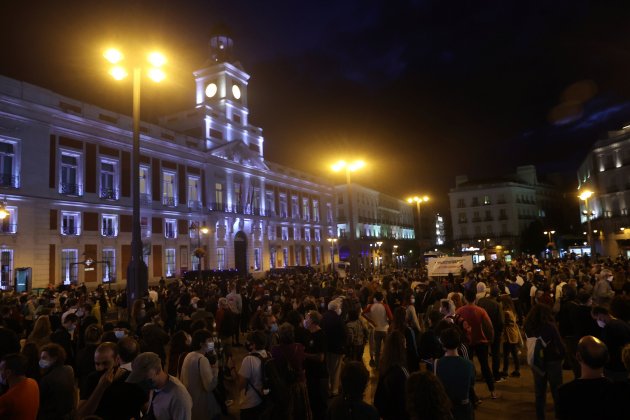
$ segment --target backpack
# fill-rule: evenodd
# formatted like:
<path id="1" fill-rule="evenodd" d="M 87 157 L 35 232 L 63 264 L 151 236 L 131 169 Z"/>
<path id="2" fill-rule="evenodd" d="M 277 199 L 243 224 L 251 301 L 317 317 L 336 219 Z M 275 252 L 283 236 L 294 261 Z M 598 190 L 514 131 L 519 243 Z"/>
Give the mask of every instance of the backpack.
<path id="1" fill-rule="evenodd" d="M 533 372 L 537 373 L 539 375 L 545 375 L 545 368 L 544 351 L 548 344 L 540 337 L 527 337 L 526 341 L 527 349 L 527 362 Z"/>
<path id="2" fill-rule="evenodd" d="M 249 355 L 256 357 L 261 361 L 261 374 L 263 386 L 262 395 L 252 386 L 255 391 L 267 405 L 278 406 L 286 405 L 290 386 L 296 383 L 298 378 L 298 374 L 287 360 L 282 361 L 271 357 L 264 358 L 259 353 L 250 353 Z"/>
<path id="3" fill-rule="evenodd" d="M 362 346 L 366 343 L 367 339 L 364 329 L 363 324 L 362 326 L 361 321 L 357 320 L 358 321 L 352 321 L 346 324 L 347 328 L 347 340 L 349 345 L 356 346 Z"/>
<path id="4" fill-rule="evenodd" d="M 471 331 L 472 329 L 465 319 L 458 314 L 454 314 L 456 315 L 446 317 L 451 320 L 453 324 L 459 331 L 461 338 L 462 343 L 467 346 L 470 345 L 471 339 Z"/>

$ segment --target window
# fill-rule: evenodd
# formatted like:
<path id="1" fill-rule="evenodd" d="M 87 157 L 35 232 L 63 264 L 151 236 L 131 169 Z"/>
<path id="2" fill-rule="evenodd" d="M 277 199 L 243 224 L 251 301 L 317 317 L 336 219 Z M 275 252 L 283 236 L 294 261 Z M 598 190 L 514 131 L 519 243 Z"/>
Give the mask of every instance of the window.
<path id="1" fill-rule="evenodd" d="M 61 211 L 61 235 L 80 235 L 80 213 L 76 212 L 69 212 Z"/>
<path id="2" fill-rule="evenodd" d="M 4 290 L 8 290 L 13 288 L 14 284 L 12 275 L 13 267 L 13 250 L 9 249 L 2 249 L 0 252 L 0 289 Z"/>
<path id="3" fill-rule="evenodd" d="M 288 239 L 288 227 L 282 227 L 282 239 L 283 241 L 287 241 Z"/>
<path id="4" fill-rule="evenodd" d="M 173 278 L 176 274 L 176 250 L 173 248 L 166 248 L 165 250 L 166 270 L 165 270 L 167 278 Z"/>
<path id="5" fill-rule="evenodd" d="M 282 253 L 283 251 L 283 267 L 287 267 L 289 265 L 288 256 L 288 250 L 287 248 L 283 248 Z"/>
<path id="6" fill-rule="evenodd" d="M 458 218 L 458 222 L 461 223 L 465 223 L 467 222 L 467 218 L 466 213 L 459 213 Z"/>
<path id="7" fill-rule="evenodd" d="M 188 177 L 187 185 L 188 193 L 188 208 L 198 210 L 202 208 L 200 200 L 200 190 L 199 183 L 200 181 L 198 177 Z"/>
<path id="8" fill-rule="evenodd" d="M 164 223 L 164 230 L 165 238 L 170 239 L 175 239 L 177 236 L 177 221 L 174 219 L 165 219 Z"/>
<path id="9" fill-rule="evenodd" d="M 101 232 L 102 236 L 107 237 L 114 237 L 118 235 L 118 216 L 109 214 L 103 214 L 101 224 Z"/>
<path id="10" fill-rule="evenodd" d="M 321 263 L 321 247 L 317 246 L 315 248 L 315 263 L 316 265 L 320 265 Z"/>
<path id="11" fill-rule="evenodd" d="M 222 270 L 226 268 L 225 253 L 225 248 L 217 248 L 217 269 Z"/>
<path id="12" fill-rule="evenodd" d="M 310 246 L 306 246 L 308 247 L 305 247 L 305 257 L 306 261 L 305 262 L 307 266 L 310 266 L 311 264 L 311 250 Z"/>
<path id="13" fill-rule="evenodd" d="M 317 242 L 321 241 L 321 232 L 319 228 L 315 228 L 317 229 L 314 229 L 314 240 Z"/>
<path id="14" fill-rule="evenodd" d="M 71 154 L 67 152 L 62 152 L 60 170 L 61 170 L 60 179 L 59 192 L 62 194 L 72 196 L 82 196 L 83 192 L 81 182 L 80 159 L 80 155 L 75 154 Z"/>
<path id="15" fill-rule="evenodd" d="M 117 171 L 117 162 L 106 160 L 101 160 L 100 165 L 100 198 L 110 200 L 118 200 L 118 191 L 117 184 L 118 186 Z"/>
<path id="16" fill-rule="evenodd" d="M 478 198 L 476 197 L 475 196 L 472 200 L 472 201 L 471 205 L 474 206 L 478 206 L 479 204 Z"/>
<path id="17" fill-rule="evenodd" d="M 17 151 L 19 145 L 17 142 L 1 139 L 0 142 L 0 186 L 3 187 L 18 188 L 19 186 L 18 178 L 19 170 L 19 155 Z"/>
<path id="18" fill-rule="evenodd" d="M 303 198 L 302 201 L 302 212 L 303 220 L 308 221 L 309 221 L 310 217 L 309 201 L 308 198 Z"/>
<path id="19" fill-rule="evenodd" d="M 460 208 L 464 208 L 465 206 L 465 200 L 463 198 L 459 198 L 458 201 L 457 207 Z"/>
<path id="20" fill-rule="evenodd" d="M 242 213 L 242 184 L 238 182 L 234 183 L 233 204 L 234 204 L 236 208 L 236 212 L 241 213 Z"/>
<path id="21" fill-rule="evenodd" d="M 490 196 L 486 195 L 485 194 L 483 201 L 484 205 L 490 205 L 491 203 Z"/>
<path id="22" fill-rule="evenodd" d="M 260 271 L 261 269 L 261 249 L 259 248 L 255 248 L 254 251 L 254 270 L 256 271 Z"/>
<path id="23" fill-rule="evenodd" d="M 500 209 L 499 219 L 502 220 L 507 220 L 508 218 L 506 211 L 506 209 Z"/>
<path id="24" fill-rule="evenodd" d="M 280 197 L 280 217 L 285 218 L 289 217 L 288 216 L 287 198 L 286 194 L 281 194 Z"/>
<path id="25" fill-rule="evenodd" d="M 151 236 L 151 230 L 149 226 L 149 221 L 148 217 L 145 216 L 140 218 L 141 230 L 141 236 L 144 238 L 150 238 Z"/>
<path id="26" fill-rule="evenodd" d="M 64 285 L 76 284 L 78 277 L 78 249 L 63 249 L 62 252 L 61 271 L 61 275 L 62 281 Z"/>
<path id="27" fill-rule="evenodd" d="M 215 202 L 213 208 L 215 210 L 224 211 L 225 209 L 223 204 L 224 202 L 224 191 L 223 184 L 221 183 L 215 183 Z"/>
<path id="28" fill-rule="evenodd" d="M 311 232 L 310 228 L 306 228 L 308 227 L 304 228 L 304 240 L 306 241 L 310 241 L 311 239 Z"/>
<path id="29" fill-rule="evenodd" d="M 163 172 L 162 175 L 163 186 L 162 193 L 162 204 L 166 206 L 173 207 L 177 206 L 176 191 L 175 174 L 168 172 Z"/>
<path id="30" fill-rule="evenodd" d="M 312 209 L 313 207 L 313 212 L 312 214 L 313 218 L 313 222 L 317 222 L 316 223 L 320 221 L 319 208 L 319 201 L 317 200 L 313 200 Z"/>
<path id="31" fill-rule="evenodd" d="M 17 231 L 17 207 L 5 207 L 8 214 L 4 219 L 0 220 L 0 233 L 5 234 L 15 234 Z"/>
<path id="32" fill-rule="evenodd" d="M 292 218 L 298 218 L 300 217 L 299 210 L 300 212 L 299 206 L 298 197 L 296 196 L 292 196 L 291 199 L 292 214 Z"/>
<path id="33" fill-rule="evenodd" d="M 151 201 L 151 194 L 150 181 L 149 168 L 141 165 L 139 172 L 139 190 L 141 202 L 144 204 L 149 204 Z"/>
<path id="34" fill-rule="evenodd" d="M 296 246 L 295 249 L 295 265 L 302 265 L 302 257 L 301 248 L 300 246 Z"/>
<path id="35" fill-rule="evenodd" d="M 300 237 L 301 229 L 297 227 L 293 227 L 293 239 L 296 240 L 300 240 L 301 236 Z"/>
<path id="36" fill-rule="evenodd" d="M 273 246 L 270 250 L 270 268 L 276 268 L 276 260 L 277 254 L 275 246 L 274 248 Z"/>
<path id="37" fill-rule="evenodd" d="M 265 194 L 265 209 L 266 215 L 272 215 L 275 213 L 274 204 L 274 200 L 273 191 L 266 191 Z"/>
<path id="38" fill-rule="evenodd" d="M 115 249 L 111 249 L 103 249 L 102 253 L 103 269 L 103 283 L 110 283 L 116 281 L 116 270 Z"/>
<path id="39" fill-rule="evenodd" d="M 261 204 L 260 189 L 258 188 L 254 188 L 252 194 L 251 198 L 249 198 L 250 202 L 249 204 L 250 206 L 250 214 L 259 215 L 261 215 Z"/>
<path id="40" fill-rule="evenodd" d="M 331 203 L 327 203 L 327 223 L 332 223 L 333 221 L 333 214 L 332 207 Z"/>

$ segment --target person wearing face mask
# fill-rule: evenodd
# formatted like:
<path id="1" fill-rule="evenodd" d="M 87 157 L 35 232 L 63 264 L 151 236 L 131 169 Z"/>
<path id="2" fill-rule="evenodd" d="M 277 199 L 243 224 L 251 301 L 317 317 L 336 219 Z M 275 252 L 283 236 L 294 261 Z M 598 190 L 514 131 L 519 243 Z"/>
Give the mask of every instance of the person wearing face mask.
<path id="1" fill-rule="evenodd" d="M 80 390 L 80 399 L 78 407 L 78 414 L 80 418 L 94 413 L 105 391 L 112 383 L 117 373 L 117 345 L 111 342 L 104 342 L 97 347 L 94 356 L 94 361 L 95 371 L 89 374 Z"/>
<path id="2" fill-rule="evenodd" d="M 199 420 L 205 419 L 214 420 L 221 417 L 221 408 L 214 395 L 213 390 L 217 387 L 219 370 L 216 364 L 216 356 L 214 359 L 215 364 L 210 364 L 209 358 L 205 356 L 214 354 L 214 344 L 212 334 L 207 330 L 196 330 L 192 336 L 192 350 L 185 358 L 182 367 L 180 377 L 181 381 L 188 391 L 192 399 L 192 420 Z"/>
<path id="3" fill-rule="evenodd" d="M 51 334 L 51 342 L 56 343 L 63 347 L 65 354 L 65 363 L 71 366 L 75 367 L 76 343 L 76 336 L 75 332 L 78 324 L 78 316 L 74 313 L 70 313 L 63 319 L 61 327 Z"/>
<path id="4" fill-rule="evenodd" d="M 66 353 L 62 346 L 54 343 L 50 343 L 42 347 L 40 351 L 40 357 L 39 364 L 42 371 L 42 376 L 39 382 L 39 389 L 40 407 L 38 417 L 40 419 L 62 419 L 71 418 L 75 409 L 75 400 L 74 373 L 72 367 L 64 364 L 66 357 Z"/>
<path id="5" fill-rule="evenodd" d="M 192 420 L 192 399 L 186 388 L 179 379 L 166 373 L 162 368 L 161 360 L 157 354 L 150 352 L 145 352 L 137 356 L 132 363 L 132 371 L 127 379 L 126 383 L 136 384 L 149 393 L 149 399 L 148 408 L 144 416 L 148 418 L 163 419 Z"/>
<path id="6" fill-rule="evenodd" d="M 28 362 L 25 356 L 17 353 L 13 353 L 4 356 L 0 362 L 0 384 L 9 390 L 0 396 L 0 418 L 10 420 L 16 419 L 31 420 L 36 420 L 39 406 L 39 388 L 36 381 L 25 376 Z"/>
<path id="7" fill-rule="evenodd" d="M 341 369 L 341 363 L 344 352 L 347 339 L 347 335 L 342 316 L 341 300 L 336 299 L 329 302 L 328 307 L 328 311 L 323 314 L 321 326 L 327 338 L 326 364 L 329 378 L 329 394 L 334 397 L 339 394 L 339 377 Z"/>
<path id="8" fill-rule="evenodd" d="M 604 375 L 614 381 L 625 381 L 629 375 L 626 370 L 621 357 L 623 347 L 630 342 L 630 324 L 613 316 L 607 308 L 600 306 L 596 306 L 592 308 L 591 313 L 601 331 L 601 339 L 608 349 L 610 356 L 609 360 L 604 367 Z"/>

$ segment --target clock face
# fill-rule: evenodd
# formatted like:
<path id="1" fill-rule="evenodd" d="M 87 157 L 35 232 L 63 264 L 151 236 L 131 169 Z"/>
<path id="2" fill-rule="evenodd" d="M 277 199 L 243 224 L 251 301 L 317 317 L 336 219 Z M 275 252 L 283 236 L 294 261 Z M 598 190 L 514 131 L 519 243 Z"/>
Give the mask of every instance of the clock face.
<path id="1" fill-rule="evenodd" d="M 217 92 L 217 85 L 214 83 L 209 83 L 206 88 L 205 93 L 208 98 L 211 98 L 215 96 Z"/>
<path id="2" fill-rule="evenodd" d="M 239 99 L 241 98 L 241 91 L 239 86 L 237 85 L 233 85 L 232 88 L 232 93 L 234 98 L 238 100 Z"/>

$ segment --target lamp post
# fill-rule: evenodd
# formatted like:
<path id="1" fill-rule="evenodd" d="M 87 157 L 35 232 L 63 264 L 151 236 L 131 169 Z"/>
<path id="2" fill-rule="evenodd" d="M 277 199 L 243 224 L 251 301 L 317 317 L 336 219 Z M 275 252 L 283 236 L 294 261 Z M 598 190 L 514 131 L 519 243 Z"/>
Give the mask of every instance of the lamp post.
<path id="1" fill-rule="evenodd" d="M 145 296 L 148 290 L 148 270 L 143 258 L 143 247 L 141 237 L 140 212 L 140 185 L 139 174 L 140 156 L 139 135 L 140 113 L 140 99 L 143 65 L 139 60 L 131 63 L 133 70 L 133 76 L 132 83 L 133 99 L 132 116 L 133 120 L 132 175 L 132 200 L 133 204 L 132 223 L 131 258 L 127 270 L 127 304 L 130 313 L 134 301 Z M 127 76 L 127 71 L 121 64 L 124 60 L 123 53 L 115 49 L 109 49 L 103 54 L 107 61 L 114 65 L 109 72 L 114 79 L 121 80 Z M 156 82 L 161 82 L 165 77 L 165 73 L 159 68 L 166 63 L 165 57 L 159 53 L 153 52 L 147 56 L 147 62 L 153 66 L 147 69 L 147 75 Z"/>
<path id="2" fill-rule="evenodd" d="M 585 208 L 585 212 L 587 219 L 587 239 L 588 245 L 591 251 L 591 256 L 593 253 L 592 239 L 591 216 L 591 212 L 589 204 L 589 199 L 593 194 L 593 192 L 589 190 L 584 190 L 578 197 L 584 202 Z"/>
<path id="3" fill-rule="evenodd" d="M 189 227 L 189 231 L 195 231 L 197 240 L 197 245 L 193 254 L 198 258 L 198 271 L 202 271 L 202 265 L 201 261 L 202 261 L 201 251 L 203 250 L 201 246 L 201 235 L 209 233 L 209 228 L 205 224 L 205 223 L 201 226 L 194 222 L 193 221 Z"/>
<path id="4" fill-rule="evenodd" d="M 327 239 L 331 246 L 331 273 L 334 273 L 334 261 L 335 249 L 335 245 L 337 241 L 337 238 L 329 238 Z"/>
<path id="5" fill-rule="evenodd" d="M 422 197 L 415 196 L 407 198 L 407 202 L 411 204 L 415 202 L 416 203 L 417 217 L 417 237 L 421 249 L 422 247 L 422 242 L 421 219 L 421 203 L 426 203 L 431 199 L 426 195 Z"/>
<path id="6" fill-rule="evenodd" d="M 365 162 L 361 160 L 357 160 L 351 163 L 347 163 L 343 159 L 332 165 L 332 170 L 339 173 L 341 170 L 345 170 L 348 198 L 348 215 L 347 215 L 349 235 L 348 240 L 349 240 L 350 258 L 350 266 L 351 270 L 356 268 L 356 261 L 354 261 L 354 245 L 355 237 L 352 196 L 351 173 L 360 169 L 365 166 Z"/>

